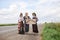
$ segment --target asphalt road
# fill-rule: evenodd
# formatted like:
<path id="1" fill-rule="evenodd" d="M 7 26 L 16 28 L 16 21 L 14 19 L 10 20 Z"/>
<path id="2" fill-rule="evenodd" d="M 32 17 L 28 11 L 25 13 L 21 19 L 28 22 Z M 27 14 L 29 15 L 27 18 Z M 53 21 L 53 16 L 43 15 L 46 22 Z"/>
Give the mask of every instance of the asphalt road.
<path id="1" fill-rule="evenodd" d="M 42 38 L 40 34 L 41 34 L 43 26 L 44 25 L 38 25 L 38 27 L 39 33 L 37 34 L 32 32 L 32 27 L 30 25 L 29 32 L 24 34 L 25 35 L 19 34 L 18 33 L 17 26 L 8 26 L 0 27 L 0 40 L 43 40 L 40 38 Z"/>

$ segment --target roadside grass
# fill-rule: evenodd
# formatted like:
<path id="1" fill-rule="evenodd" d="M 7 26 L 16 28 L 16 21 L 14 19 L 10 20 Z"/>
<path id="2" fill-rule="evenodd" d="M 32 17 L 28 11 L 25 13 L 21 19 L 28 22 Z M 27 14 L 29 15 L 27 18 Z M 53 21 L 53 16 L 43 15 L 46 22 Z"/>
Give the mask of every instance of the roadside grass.
<path id="1" fill-rule="evenodd" d="M 0 26 L 12 26 L 17 25 L 17 23 L 15 24 L 0 24 Z"/>
<path id="2" fill-rule="evenodd" d="M 42 39 L 45 40 L 60 40 L 60 23 L 46 23 L 45 22 L 44 27 L 42 34 Z"/>

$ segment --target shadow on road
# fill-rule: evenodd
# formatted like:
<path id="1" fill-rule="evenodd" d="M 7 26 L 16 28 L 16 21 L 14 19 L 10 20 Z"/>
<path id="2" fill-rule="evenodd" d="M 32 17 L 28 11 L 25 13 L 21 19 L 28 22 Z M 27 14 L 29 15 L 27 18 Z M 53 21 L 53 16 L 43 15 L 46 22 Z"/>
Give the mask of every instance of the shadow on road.
<path id="1" fill-rule="evenodd" d="M 35 33 L 37 34 L 29 33 L 24 34 L 27 35 L 31 35 L 36 36 L 41 35 L 39 34 Z"/>

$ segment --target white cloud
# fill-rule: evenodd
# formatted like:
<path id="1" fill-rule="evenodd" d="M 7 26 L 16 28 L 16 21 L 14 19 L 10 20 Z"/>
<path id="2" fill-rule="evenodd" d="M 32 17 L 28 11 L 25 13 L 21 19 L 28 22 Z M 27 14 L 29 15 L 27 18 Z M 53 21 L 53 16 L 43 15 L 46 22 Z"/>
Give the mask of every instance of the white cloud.
<path id="1" fill-rule="evenodd" d="M 0 9 L 0 14 L 10 14 L 18 12 L 17 11 L 17 5 L 16 4 L 12 4 L 8 7 L 10 8 L 4 8 Z"/>
<path id="2" fill-rule="evenodd" d="M 28 11 L 30 17 L 32 12 L 36 12 L 39 18 L 41 18 L 46 17 L 44 16 L 48 17 L 46 16 L 51 16 L 60 17 L 60 7 L 59 3 L 60 5 L 59 0 L 39 0 L 34 2 L 34 0 L 32 1 L 33 0 L 29 0 L 29 2 L 27 2 L 21 1 L 16 3 L 12 3 L 9 7 L 10 8 L 4 8 L 0 9 L 0 18 L 3 19 L 3 18 L 9 20 L 7 19 L 14 20 L 15 19 L 16 21 L 18 17 L 17 17 L 21 11 L 24 15 L 26 11 L 27 13 Z M 31 7 L 32 7 L 32 8 L 31 9 Z M 34 8 L 36 9 L 33 9 Z M 2 16 L 1 17 L 1 15 L 2 15 Z M 41 19 L 41 20 L 42 20 L 43 19 Z M 55 19 L 54 18 L 54 20 L 55 20 Z M 46 21 L 46 20 L 45 19 L 45 21 Z M 49 21 L 50 21 L 50 20 L 49 19 Z M 43 20 L 43 22 L 44 22 L 44 21 Z"/>
<path id="3" fill-rule="evenodd" d="M 17 9 L 17 5 L 15 4 L 13 4 L 9 6 L 9 11 L 16 11 Z"/>
<path id="4" fill-rule="evenodd" d="M 41 3 L 45 3 L 49 0 L 39 0 L 39 3 L 43 4 Z"/>
<path id="5" fill-rule="evenodd" d="M 36 5 L 36 9 L 39 14 L 40 12 L 40 17 L 48 16 L 49 15 L 57 13 L 59 10 L 60 12 L 60 8 L 58 4 L 59 4 L 59 1 L 57 0 L 41 0 L 41 2 L 40 0 L 41 4 L 40 3 L 38 4 Z M 53 4 L 53 2 L 54 2 L 54 3 Z M 56 4 L 55 5 L 55 3 L 56 3 Z M 51 4 L 52 4 L 52 5 L 51 6 Z M 53 5 L 54 5 L 54 6 L 53 7 Z"/>
<path id="6" fill-rule="evenodd" d="M 10 8 L 4 8 L 0 9 L 0 21 L 2 19 L 3 20 L 7 20 L 12 19 L 10 20 L 14 19 L 17 19 L 17 15 L 18 17 L 17 12 L 18 12 L 17 5 L 16 4 L 12 4 L 8 7 Z M 3 21 L 2 20 L 2 22 L 3 22 Z"/>
<path id="7" fill-rule="evenodd" d="M 21 8 L 26 8 L 27 7 L 27 3 L 23 2 L 19 2 L 21 3 L 17 3 L 19 4 Z"/>

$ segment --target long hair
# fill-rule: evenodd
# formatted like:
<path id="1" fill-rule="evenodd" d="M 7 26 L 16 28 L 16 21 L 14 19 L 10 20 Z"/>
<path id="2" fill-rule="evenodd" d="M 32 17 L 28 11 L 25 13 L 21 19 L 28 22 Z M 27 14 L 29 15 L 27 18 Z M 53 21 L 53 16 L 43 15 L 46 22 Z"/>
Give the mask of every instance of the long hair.
<path id="1" fill-rule="evenodd" d="M 20 17 L 23 16 L 22 12 L 21 14 L 20 12 Z"/>

